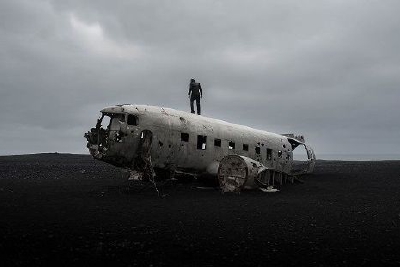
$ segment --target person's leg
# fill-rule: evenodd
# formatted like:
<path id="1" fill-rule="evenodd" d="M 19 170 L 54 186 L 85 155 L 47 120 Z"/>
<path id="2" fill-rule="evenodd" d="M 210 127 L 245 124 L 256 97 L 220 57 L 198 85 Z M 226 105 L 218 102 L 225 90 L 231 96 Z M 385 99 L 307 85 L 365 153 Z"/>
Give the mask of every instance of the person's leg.
<path id="1" fill-rule="evenodd" d="M 197 113 L 199 116 L 201 113 L 200 98 L 200 97 L 199 95 L 196 99 Z"/>
<path id="2" fill-rule="evenodd" d="M 194 101 L 195 99 L 191 97 L 190 100 L 191 113 L 195 113 L 194 106 Z"/>

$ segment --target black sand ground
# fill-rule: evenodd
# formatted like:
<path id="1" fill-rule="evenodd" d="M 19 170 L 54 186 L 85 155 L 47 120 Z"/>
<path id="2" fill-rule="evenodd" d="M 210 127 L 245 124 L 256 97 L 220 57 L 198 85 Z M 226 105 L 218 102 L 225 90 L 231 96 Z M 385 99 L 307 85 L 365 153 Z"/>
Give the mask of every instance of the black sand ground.
<path id="1" fill-rule="evenodd" d="M 222 194 L 216 190 L 204 190 L 196 188 L 197 184 L 181 184 L 165 187 L 164 192 L 169 195 L 161 200 L 151 187 L 137 188 L 129 193 L 126 189 L 127 182 L 121 170 L 81 155 L 44 154 L 40 155 L 0 157 L 0 266 L 36 266 L 41 265 L 74 266 L 79 264 L 92 265 L 158 266 L 169 265 L 203 266 L 232 265 L 264 266 L 271 265 L 302 266 L 390 265 L 400 266 L 400 161 L 360 162 L 318 161 L 315 174 L 306 178 L 304 184 L 297 183 L 284 185 L 279 193 L 245 192 L 239 195 Z"/>

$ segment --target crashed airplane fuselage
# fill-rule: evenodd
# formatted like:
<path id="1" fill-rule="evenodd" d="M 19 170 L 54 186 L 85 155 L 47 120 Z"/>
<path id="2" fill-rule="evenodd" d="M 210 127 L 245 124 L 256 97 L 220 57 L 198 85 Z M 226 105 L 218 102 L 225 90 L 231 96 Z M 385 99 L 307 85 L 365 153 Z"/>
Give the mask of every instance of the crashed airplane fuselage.
<path id="1" fill-rule="evenodd" d="M 95 127 L 85 134 L 87 145 L 93 157 L 116 166 L 127 168 L 142 175 L 141 178 L 150 178 L 156 173 L 172 174 L 177 173 L 184 173 L 198 175 L 206 174 L 218 176 L 219 182 L 222 188 L 227 191 L 233 191 L 248 187 L 267 186 L 277 181 L 282 183 L 282 179 L 289 179 L 295 175 L 312 172 L 315 164 L 315 156 L 313 150 L 304 143 L 303 137 L 297 137 L 293 135 L 282 135 L 259 130 L 244 126 L 172 109 L 145 105 L 117 105 L 103 109 Z M 308 160 L 299 165 L 293 159 L 293 150 L 298 147 L 305 148 Z"/>

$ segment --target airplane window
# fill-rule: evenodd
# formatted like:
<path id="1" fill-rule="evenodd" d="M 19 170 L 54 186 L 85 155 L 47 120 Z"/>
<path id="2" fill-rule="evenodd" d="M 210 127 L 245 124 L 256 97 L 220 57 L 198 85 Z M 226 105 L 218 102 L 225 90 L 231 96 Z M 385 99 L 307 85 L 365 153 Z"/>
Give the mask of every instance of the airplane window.
<path id="1" fill-rule="evenodd" d="M 230 141 L 228 145 L 228 149 L 230 150 L 235 149 L 235 143 L 231 141 Z"/>
<path id="2" fill-rule="evenodd" d="M 258 146 L 254 148 L 256 149 L 255 150 L 256 154 L 260 154 L 260 147 Z"/>
<path id="3" fill-rule="evenodd" d="M 267 148 L 267 160 L 271 160 L 272 158 L 272 149 Z"/>
<path id="4" fill-rule="evenodd" d="M 107 127 L 107 129 L 109 129 L 111 122 L 111 115 L 107 114 L 106 113 L 102 121 L 101 125 Z"/>
<path id="5" fill-rule="evenodd" d="M 244 151 L 248 151 L 249 148 L 248 144 L 243 144 L 243 149 Z"/>
<path id="6" fill-rule="evenodd" d="M 111 117 L 110 124 L 109 122 L 108 129 L 111 130 L 119 130 L 120 128 L 120 122 L 119 124 L 121 116 L 120 114 L 112 114 Z"/>
<path id="7" fill-rule="evenodd" d="M 131 114 L 128 114 L 127 120 L 127 124 L 130 125 L 136 125 L 134 126 L 138 125 L 138 120 L 136 116 Z"/>
<path id="8" fill-rule="evenodd" d="M 214 146 L 217 147 L 221 147 L 221 139 L 214 139 Z"/>
<path id="9" fill-rule="evenodd" d="M 189 142 L 189 134 L 187 133 L 181 133 L 181 141 L 185 142 Z"/>
<path id="10" fill-rule="evenodd" d="M 206 149 L 207 137 L 207 136 L 198 135 L 197 138 L 197 149 L 205 150 Z"/>

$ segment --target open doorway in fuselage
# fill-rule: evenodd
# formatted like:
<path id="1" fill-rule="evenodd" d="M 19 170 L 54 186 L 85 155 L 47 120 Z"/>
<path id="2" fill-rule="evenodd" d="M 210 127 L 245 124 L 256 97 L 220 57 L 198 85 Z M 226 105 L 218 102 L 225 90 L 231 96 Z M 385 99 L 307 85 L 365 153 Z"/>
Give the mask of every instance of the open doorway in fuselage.
<path id="1" fill-rule="evenodd" d="M 153 136 L 152 132 L 149 130 L 143 130 L 140 135 L 136 158 L 135 158 L 133 166 L 135 170 L 143 173 L 143 179 L 148 180 L 153 178 L 154 171 L 153 169 L 151 157 L 151 152 Z"/>
<path id="2" fill-rule="evenodd" d="M 143 130 L 140 135 L 138 150 L 138 154 L 142 157 L 146 157 L 147 158 L 151 156 L 151 152 L 152 142 L 153 136 L 151 131 L 149 130 Z"/>

